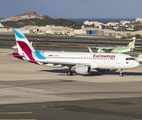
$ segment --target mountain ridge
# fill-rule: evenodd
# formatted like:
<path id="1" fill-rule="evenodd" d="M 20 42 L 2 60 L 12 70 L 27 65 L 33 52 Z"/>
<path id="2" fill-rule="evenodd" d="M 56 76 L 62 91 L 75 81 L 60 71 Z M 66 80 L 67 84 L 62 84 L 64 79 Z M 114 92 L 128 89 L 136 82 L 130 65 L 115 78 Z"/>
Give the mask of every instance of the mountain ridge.
<path id="1" fill-rule="evenodd" d="M 20 14 L 10 17 L 0 20 L 0 22 L 14 21 L 22 20 L 27 19 L 32 19 L 36 18 L 41 19 L 48 18 L 52 18 L 46 15 L 38 15 L 36 12 L 32 11 L 33 12 L 29 12 L 21 14 Z"/>

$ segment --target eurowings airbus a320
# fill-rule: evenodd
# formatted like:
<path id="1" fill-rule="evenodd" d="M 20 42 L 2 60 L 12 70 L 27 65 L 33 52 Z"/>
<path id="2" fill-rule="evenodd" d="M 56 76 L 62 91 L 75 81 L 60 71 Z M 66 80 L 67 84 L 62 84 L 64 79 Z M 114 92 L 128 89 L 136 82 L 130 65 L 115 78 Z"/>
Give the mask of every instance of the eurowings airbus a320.
<path id="1" fill-rule="evenodd" d="M 72 70 L 74 69 L 76 73 L 83 75 L 87 75 L 91 73 L 91 69 L 95 69 L 100 72 L 106 72 L 110 70 L 111 69 L 119 69 L 120 71 L 120 76 L 123 76 L 122 69 L 129 69 L 138 67 L 140 65 L 138 61 L 134 60 L 134 59 L 132 56 L 124 54 L 110 53 L 98 53 L 80 52 L 48 52 L 38 51 L 33 48 L 33 47 L 21 31 L 20 29 L 14 29 L 15 37 L 16 37 L 16 41 L 18 48 L 18 52 L 12 54 L 13 57 L 18 58 L 22 60 L 26 61 L 40 65 L 49 66 L 55 66 L 60 67 L 69 68 L 69 70 L 67 73 L 67 75 L 73 75 L 73 74 Z"/>

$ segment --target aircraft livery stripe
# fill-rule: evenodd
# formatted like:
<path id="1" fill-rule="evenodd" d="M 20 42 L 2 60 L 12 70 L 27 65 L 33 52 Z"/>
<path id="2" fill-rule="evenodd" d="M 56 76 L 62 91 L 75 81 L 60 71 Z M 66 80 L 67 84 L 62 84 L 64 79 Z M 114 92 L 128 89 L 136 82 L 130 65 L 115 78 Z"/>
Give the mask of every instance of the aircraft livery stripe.
<path id="1" fill-rule="evenodd" d="M 22 30 L 15 29 L 17 30 L 14 30 L 15 33 L 18 38 L 24 39 L 25 37 L 21 31 Z"/>
<path id="2" fill-rule="evenodd" d="M 44 56 L 44 52 L 40 52 L 36 50 L 35 51 L 36 58 L 37 57 L 40 59 L 46 59 L 45 54 Z"/>
<path id="3" fill-rule="evenodd" d="M 28 45 L 24 42 L 22 41 L 17 41 L 17 42 L 21 48 L 29 58 L 30 60 L 35 61 L 34 57 L 32 56 L 32 52 Z"/>

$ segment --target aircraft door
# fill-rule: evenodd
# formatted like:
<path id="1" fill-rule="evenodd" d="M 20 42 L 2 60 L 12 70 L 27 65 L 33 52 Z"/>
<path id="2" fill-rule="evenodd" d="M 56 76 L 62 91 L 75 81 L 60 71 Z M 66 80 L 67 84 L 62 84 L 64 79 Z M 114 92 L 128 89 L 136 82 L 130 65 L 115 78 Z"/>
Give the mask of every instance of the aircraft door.
<path id="1" fill-rule="evenodd" d="M 117 55 L 116 60 L 116 64 L 120 64 L 121 62 L 121 55 Z"/>

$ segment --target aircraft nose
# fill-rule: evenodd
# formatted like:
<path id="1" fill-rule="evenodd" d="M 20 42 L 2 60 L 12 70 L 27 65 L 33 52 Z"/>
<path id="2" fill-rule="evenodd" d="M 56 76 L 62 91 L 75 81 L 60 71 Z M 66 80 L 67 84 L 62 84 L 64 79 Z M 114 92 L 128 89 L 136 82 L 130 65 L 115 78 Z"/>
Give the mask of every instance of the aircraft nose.
<path id="1" fill-rule="evenodd" d="M 135 61 L 134 65 L 135 67 L 139 67 L 140 65 L 141 64 L 137 61 Z"/>

